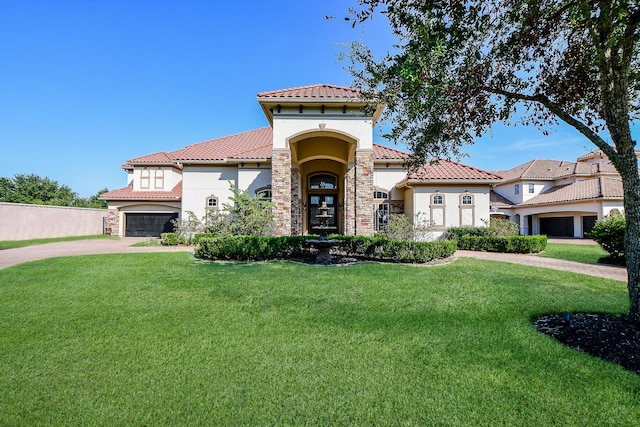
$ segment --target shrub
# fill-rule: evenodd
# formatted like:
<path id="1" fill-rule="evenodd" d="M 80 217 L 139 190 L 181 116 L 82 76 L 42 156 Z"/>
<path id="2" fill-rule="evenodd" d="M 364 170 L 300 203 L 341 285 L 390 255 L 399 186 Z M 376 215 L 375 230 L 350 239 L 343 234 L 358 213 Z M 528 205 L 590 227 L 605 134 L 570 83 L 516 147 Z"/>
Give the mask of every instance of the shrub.
<path id="1" fill-rule="evenodd" d="M 487 226 L 483 227 L 452 227 L 447 230 L 449 239 L 459 239 L 460 237 L 469 235 L 474 236 L 514 236 L 519 235 L 519 225 L 509 220 L 496 218 L 491 218 Z"/>
<path id="2" fill-rule="evenodd" d="M 241 191 L 231 185 L 231 190 L 233 195 L 230 199 L 233 204 L 223 204 L 223 208 L 228 214 L 228 219 L 231 229 L 231 234 L 235 235 L 254 236 L 264 236 L 272 234 L 274 225 L 274 217 L 272 211 L 273 203 L 262 200 L 258 198 L 251 198 L 247 190 Z"/>
<path id="3" fill-rule="evenodd" d="M 523 236 L 509 236 L 505 237 L 499 236 L 483 236 L 463 235 L 457 240 L 458 244 L 458 249 L 465 250 L 493 252 L 514 253 L 537 253 L 543 251 L 546 247 L 547 241 L 547 237 L 543 235 Z"/>
<path id="4" fill-rule="evenodd" d="M 423 242 L 391 240 L 385 238 L 377 237 L 372 238 L 360 236 L 341 236 L 338 248 L 345 256 L 363 259 L 393 262 L 416 263 L 423 263 L 451 256 L 456 250 L 456 242 L 451 240 L 433 241 Z"/>
<path id="5" fill-rule="evenodd" d="M 402 214 L 391 214 L 383 231 L 379 232 L 380 236 L 390 240 L 414 240 L 414 229 L 407 216 Z"/>
<path id="6" fill-rule="evenodd" d="M 196 258 L 211 260 L 224 260 L 253 261 L 275 259 L 285 259 L 299 257 L 303 255 L 304 249 L 303 243 L 306 237 L 301 236 L 284 236 L 280 237 L 262 236 L 235 236 L 219 237 L 200 235 L 198 238 L 199 242 L 195 252 Z"/>
<path id="7" fill-rule="evenodd" d="M 626 221 L 624 216 L 620 214 L 612 214 L 603 217 L 597 221 L 588 236 L 598 243 L 605 251 L 609 253 L 614 260 L 625 260 L 625 255 L 624 248 L 626 225 Z"/>
<path id="8" fill-rule="evenodd" d="M 168 246 L 185 245 L 189 243 L 185 236 L 177 233 L 161 233 L 161 237 L 160 241 L 161 245 Z"/>
<path id="9" fill-rule="evenodd" d="M 217 237 L 205 234 L 197 236 L 198 244 L 194 254 L 199 259 L 217 260 L 257 261 L 262 260 L 299 258 L 310 255 L 310 247 L 304 243 L 309 237 L 299 236 L 285 236 L 281 237 L 261 236 L 239 236 Z M 383 238 L 373 238 L 357 236 L 341 236 L 336 239 L 340 242 L 337 247 L 338 256 L 352 257 L 362 259 L 392 262 L 423 263 L 450 256 L 456 251 L 456 242 L 449 240 L 429 242 L 396 241 Z"/>

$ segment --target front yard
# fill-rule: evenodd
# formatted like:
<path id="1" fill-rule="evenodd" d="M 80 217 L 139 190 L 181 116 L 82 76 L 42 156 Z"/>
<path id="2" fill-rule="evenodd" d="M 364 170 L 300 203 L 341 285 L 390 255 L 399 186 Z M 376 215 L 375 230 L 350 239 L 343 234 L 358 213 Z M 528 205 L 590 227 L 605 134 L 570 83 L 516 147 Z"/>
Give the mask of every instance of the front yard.
<path id="1" fill-rule="evenodd" d="M 371 263 L 326 267 L 283 262 L 261 263 L 209 263 L 197 261 L 188 253 L 106 255 L 51 259 L 0 270 L 0 425 L 450 425 L 634 425 L 640 417 L 640 377 L 617 366 L 565 347 L 533 329 L 532 319 L 546 312 L 627 312 L 626 283 L 568 273 L 465 258 L 441 266 L 421 267 Z"/>

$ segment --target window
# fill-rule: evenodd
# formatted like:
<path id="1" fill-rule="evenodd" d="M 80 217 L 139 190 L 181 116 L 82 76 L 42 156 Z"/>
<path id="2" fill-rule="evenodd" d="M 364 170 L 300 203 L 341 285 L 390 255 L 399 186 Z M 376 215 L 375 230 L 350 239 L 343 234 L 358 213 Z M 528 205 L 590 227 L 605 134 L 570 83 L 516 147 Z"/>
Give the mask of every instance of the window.
<path id="1" fill-rule="evenodd" d="M 446 222 L 445 217 L 444 195 L 437 192 L 431 195 L 430 200 L 431 203 L 430 208 L 430 221 L 436 229 L 441 229 L 445 226 Z"/>
<path id="2" fill-rule="evenodd" d="M 520 184 L 515 184 L 514 187 L 514 193 L 515 195 L 519 195 L 520 193 Z"/>
<path id="3" fill-rule="evenodd" d="M 154 188 L 157 189 L 163 189 L 164 187 L 164 170 L 160 169 L 156 169 L 154 175 Z"/>
<path id="4" fill-rule="evenodd" d="M 459 225 L 463 227 L 466 226 L 473 226 L 475 223 L 475 215 L 474 196 L 466 191 L 460 195 L 459 220 Z"/>
<path id="5" fill-rule="evenodd" d="M 376 231 L 383 231 L 388 223 L 389 219 L 389 203 L 382 203 L 377 206 L 375 217 L 375 223 Z"/>
<path id="6" fill-rule="evenodd" d="M 531 184 L 528 184 L 528 190 L 529 194 L 533 194 L 535 191 L 535 187 L 533 183 L 529 183 Z"/>
<path id="7" fill-rule="evenodd" d="M 267 186 L 257 189 L 255 192 L 255 196 L 261 201 L 269 201 L 269 203 L 272 199 L 272 191 L 271 186 Z"/>
<path id="8" fill-rule="evenodd" d="M 337 189 L 337 179 L 335 176 L 327 174 L 316 174 L 309 177 L 309 189 Z"/>
<path id="9" fill-rule="evenodd" d="M 147 168 L 143 168 L 141 172 L 141 176 L 140 187 L 143 189 L 149 189 L 150 187 L 150 172 Z"/>
<path id="10" fill-rule="evenodd" d="M 388 199 L 388 193 L 384 191 L 383 191 L 378 190 L 374 191 L 374 199 L 381 199 L 385 200 Z"/>
<path id="11" fill-rule="evenodd" d="M 437 194 L 432 196 L 432 204 L 435 205 L 443 205 L 444 201 L 443 196 L 439 194 Z"/>
<path id="12" fill-rule="evenodd" d="M 472 196 L 468 194 L 464 194 L 463 196 L 462 194 L 462 205 L 472 205 L 473 203 L 473 198 Z"/>
<path id="13" fill-rule="evenodd" d="M 218 199 L 216 196 L 210 195 L 212 196 L 207 197 L 206 204 L 206 210 L 209 211 L 217 211 L 218 209 Z"/>

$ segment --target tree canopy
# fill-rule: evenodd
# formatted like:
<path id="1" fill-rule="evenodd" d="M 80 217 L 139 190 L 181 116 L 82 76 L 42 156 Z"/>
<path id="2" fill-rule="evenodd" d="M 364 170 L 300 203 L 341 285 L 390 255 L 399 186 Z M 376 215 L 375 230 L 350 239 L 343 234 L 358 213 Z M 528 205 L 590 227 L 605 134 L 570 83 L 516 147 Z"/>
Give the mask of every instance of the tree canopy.
<path id="1" fill-rule="evenodd" d="M 100 190 L 97 194 L 88 198 L 82 198 L 68 186 L 61 184 L 54 180 L 34 174 L 16 174 L 13 178 L 0 177 L 0 202 L 33 204 L 83 207 L 106 208 L 106 202 L 98 199 L 99 195 L 109 190 L 106 189 Z"/>
<path id="2" fill-rule="evenodd" d="M 382 15 L 386 16 L 397 42 L 383 58 L 375 58 L 366 46 L 355 43 L 349 57 L 355 88 L 360 89 L 372 108 L 381 103 L 387 105 L 383 118 L 391 123 L 388 139 L 405 143 L 412 151 L 414 165 L 434 158 L 460 155 L 460 148 L 489 131 L 494 123 L 536 125 L 544 134 L 548 126 L 561 121 L 575 128 L 606 154 L 623 178 L 627 226 L 626 247 L 632 319 L 640 323 L 640 178 L 631 125 L 640 116 L 639 40 L 640 6 L 638 1 L 556 0 L 473 0 L 461 2 L 434 0 L 359 0 L 347 19 L 357 24 Z"/>

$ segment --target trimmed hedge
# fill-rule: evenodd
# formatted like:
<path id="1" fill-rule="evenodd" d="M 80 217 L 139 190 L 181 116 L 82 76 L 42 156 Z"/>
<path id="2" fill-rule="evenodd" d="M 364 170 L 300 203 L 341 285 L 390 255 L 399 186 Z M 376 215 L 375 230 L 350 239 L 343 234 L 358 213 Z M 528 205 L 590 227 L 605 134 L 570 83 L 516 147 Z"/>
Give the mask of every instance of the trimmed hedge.
<path id="1" fill-rule="evenodd" d="M 160 241 L 161 245 L 168 246 L 187 245 L 191 243 L 188 240 L 184 235 L 177 233 L 161 233 L 161 237 Z"/>
<path id="2" fill-rule="evenodd" d="M 340 243 L 337 250 L 344 253 L 345 256 L 369 260 L 375 260 L 389 262 L 414 263 L 423 263 L 432 261 L 436 259 L 446 258 L 454 254 L 457 248 L 455 240 L 446 240 L 425 242 L 390 240 L 379 237 L 372 238 L 360 236 L 340 236 Z"/>
<path id="3" fill-rule="evenodd" d="M 547 236 L 543 235 L 515 236 L 502 237 L 488 236 L 482 236 L 464 235 L 458 238 L 458 249 L 465 250 L 492 252 L 515 253 L 537 253 L 542 251 L 546 248 L 547 240 Z"/>
<path id="4" fill-rule="evenodd" d="M 311 237 L 307 236 L 262 237 L 256 236 L 241 236 L 219 237 L 208 235 L 200 235 L 195 238 L 198 242 L 195 253 L 196 258 L 211 260 L 227 260 L 248 261 L 299 258 L 312 256 L 310 246 L 304 242 Z M 448 240 L 429 242 L 398 241 L 381 238 L 373 238 L 358 236 L 339 236 L 334 256 L 391 262 L 416 263 L 423 263 L 451 256 L 456 250 L 456 240 Z"/>
<path id="5" fill-rule="evenodd" d="M 301 257 L 304 252 L 303 243 L 306 237 L 300 236 L 286 236 L 280 237 L 258 236 L 244 236 L 214 237 L 198 236 L 198 245 L 194 253 L 197 258 L 211 260 L 223 260 L 254 261 L 276 259 L 283 259 Z"/>

